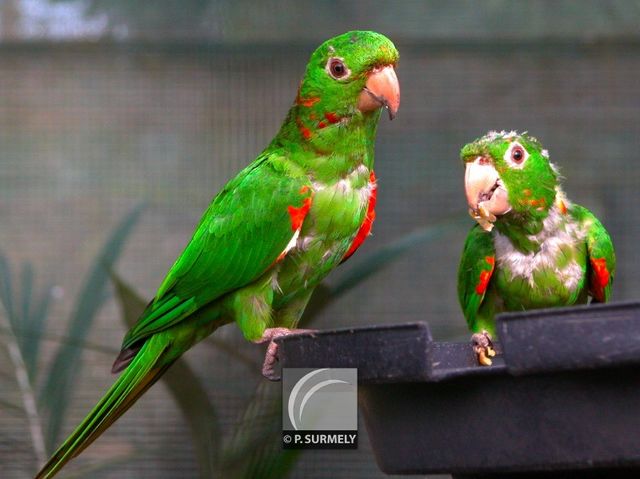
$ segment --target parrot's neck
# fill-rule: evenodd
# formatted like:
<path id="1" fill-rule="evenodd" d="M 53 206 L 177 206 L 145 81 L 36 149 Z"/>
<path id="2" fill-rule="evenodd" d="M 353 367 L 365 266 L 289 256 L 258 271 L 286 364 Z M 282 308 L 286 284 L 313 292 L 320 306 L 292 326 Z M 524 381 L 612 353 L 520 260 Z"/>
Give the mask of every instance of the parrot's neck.
<path id="1" fill-rule="evenodd" d="M 537 253 L 540 249 L 540 243 L 535 239 L 542 230 L 542 222 L 535 222 L 535 226 L 529 223 L 525 226 L 518 224 L 507 225 L 504 223 L 500 223 L 496 222 L 496 229 L 502 236 L 506 236 L 516 249 L 523 253 Z M 528 232 L 533 230 L 538 232 L 533 234 Z M 503 224 L 501 229 L 499 224 Z"/>
<path id="2" fill-rule="evenodd" d="M 534 214 L 521 213 L 513 212 L 509 213 L 495 223 L 496 230 L 503 236 L 509 239 L 513 246 L 524 254 L 539 252 L 544 241 L 551 235 L 555 234 L 561 223 L 560 219 L 563 218 L 566 211 L 568 202 L 564 194 L 559 186 L 557 186 L 555 198 L 550 208 L 543 211 L 536 210 Z"/>
<path id="3" fill-rule="evenodd" d="M 375 136 L 380 113 L 380 109 L 364 114 L 357 110 L 350 114 L 339 116 L 332 112 L 327 112 L 296 102 L 289 112 L 283 125 L 269 147 L 287 151 L 291 160 L 297 163 L 319 181 L 329 182 L 347 175 L 360 165 L 364 165 L 369 170 L 373 169 Z"/>
<path id="4" fill-rule="evenodd" d="M 530 219 L 526 221 L 497 221 L 494 228 L 502 235 L 508 238 L 515 248 L 524 253 L 536 253 L 540 250 L 541 242 L 537 239 L 544 228 L 543 219 Z"/>

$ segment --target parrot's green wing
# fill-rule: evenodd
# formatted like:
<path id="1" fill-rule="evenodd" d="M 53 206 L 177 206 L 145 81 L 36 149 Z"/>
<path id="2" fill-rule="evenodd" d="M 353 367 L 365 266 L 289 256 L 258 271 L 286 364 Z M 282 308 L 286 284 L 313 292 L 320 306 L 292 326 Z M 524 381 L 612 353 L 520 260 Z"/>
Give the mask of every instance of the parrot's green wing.
<path id="1" fill-rule="evenodd" d="M 484 299 L 495 266 L 495 250 L 492 235 L 486 232 L 478 225 L 474 225 L 467 237 L 458 271 L 458 298 L 464 313 L 465 318 L 471 331 L 478 331 L 478 319 L 479 311 Z"/>
<path id="2" fill-rule="evenodd" d="M 171 268 L 153 300 L 133 328 L 128 332 L 123 341 L 123 350 L 129 348 L 150 335 L 172 326 L 199 308 L 226 293 L 250 283 L 267 270 L 278 258 L 288 245 L 311 203 L 311 192 L 309 179 L 300 168 L 281 156 L 265 154 L 228 183 L 214 199 L 204 214 L 190 242 Z"/>
<path id="3" fill-rule="evenodd" d="M 588 275 L 589 293 L 595 302 L 605 302 L 609 301 L 611 294 L 611 287 L 615 273 L 616 261 L 613 244 L 608 233 L 600 221 L 587 209 L 578 205 L 573 205 L 571 209 L 571 213 L 587 230 L 587 237 L 586 235 L 588 259 L 587 266 Z"/>

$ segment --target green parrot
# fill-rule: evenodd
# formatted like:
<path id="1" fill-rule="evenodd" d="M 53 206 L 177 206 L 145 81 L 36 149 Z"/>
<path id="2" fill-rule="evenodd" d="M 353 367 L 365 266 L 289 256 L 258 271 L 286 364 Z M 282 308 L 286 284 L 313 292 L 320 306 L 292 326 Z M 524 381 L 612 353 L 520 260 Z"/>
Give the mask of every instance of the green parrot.
<path id="1" fill-rule="evenodd" d="M 113 366 L 112 372 L 123 372 L 90 413 L 58 449 L 36 477 L 50 478 L 89 445 L 123 414 L 183 353 L 224 324 L 236 322 L 249 342 L 270 342 L 262 374 L 273 376 L 277 350 L 274 338 L 294 332 L 315 287 L 328 273 L 354 253 L 370 233 L 375 214 L 376 182 L 373 169 L 376 129 L 383 107 L 393 119 L 399 106 L 400 92 L 395 70 L 399 55 L 393 43 L 380 33 L 353 30 L 325 42 L 312 54 L 295 100 L 280 130 L 265 150 L 219 192 L 203 215 L 189 243 L 170 269 L 152 301 L 124 338 L 121 351 Z"/>
<path id="2" fill-rule="evenodd" d="M 462 148 L 461 157 L 465 165 L 465 190 L 471 216 L 478 222 L 467 236 L 458 272 L 458 295 L 468 326 L 475 333 L 471 339 L 480 364 L 490 365 L 495 352 L 490 338 L 496 331 L 494 318 L 497 313 L 586 303 L 590 297 L 594 302 L 607 302 L 610 298 L 616 260 L 611 238 L 599 220 L 586 208 L 570 202 L 562 191 L 557 167 L 550 162 L 548 153 L 534 137 L 524 134 L 493 131 Z"/>

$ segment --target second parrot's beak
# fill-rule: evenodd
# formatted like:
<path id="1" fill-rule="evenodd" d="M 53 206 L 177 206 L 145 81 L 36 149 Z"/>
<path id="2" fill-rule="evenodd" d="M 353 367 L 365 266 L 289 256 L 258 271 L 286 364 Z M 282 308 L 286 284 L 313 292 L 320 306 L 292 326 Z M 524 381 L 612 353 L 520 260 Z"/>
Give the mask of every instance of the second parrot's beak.
<path id="1" fill-rule="evenodd" d="M 393 65 L 388 65 L 383 67 L 376 67 L 370 72 L 365 86 L 358 98 L 358 109 L 363 112 L 371 111 L 383 107 L 387 109 L 391 121 L 395 117 L 399 107 L 400 101 L 400 93 L 399 84 Z"/>
<path id="2" fill-rule="evenodd" d="M 485 229 L 490 230 L 490 226 L 496 219 L 496 217 L 507 213 L 512 209 L 508 199 L 508 193 L 498 173 L 492 163 L 490 159 L 483 156 L 478 156 L 475 160 L 466 163 L 465 180 L 465 191 L 470 211 L 471 216 L 475 218 Z"/>

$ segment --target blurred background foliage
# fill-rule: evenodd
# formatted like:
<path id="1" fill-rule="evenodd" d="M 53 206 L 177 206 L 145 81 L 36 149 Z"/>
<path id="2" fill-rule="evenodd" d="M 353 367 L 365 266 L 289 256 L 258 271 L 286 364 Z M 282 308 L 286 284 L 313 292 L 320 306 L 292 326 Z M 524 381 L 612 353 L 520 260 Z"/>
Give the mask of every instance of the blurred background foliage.
<path id="1" fill-rule="evenodd" d="M 636 245 L 640 229 L 637 157 L 640 146 L 640 2 L 616 0 L 500 0 L 356 1 L 0 0 L 0 287 L 0 478 L 29 478 L 39 458 L 80 420 L 111 382 L 110 365 L 129 320 L 143 298 L 150 298 L 214 193 L 261 150 L 276 131 L 293 98 L 309 54 L 321 40 L 353 28 L 375 29 L 393 38 L 402 53 L 399 69 L 403 101 L 398 119 L 379 125 L 376 171 L 380 184 L 375 233 L 354 257 L 330 277 L 312 303 L 308 317 L 317 328 L 428 320 L 437 339 L 452 338 L 467 334 L 455 297 L 455 272 L 467 226 L 458 148 L 489 129 L 520 129 L 539 137 L 563 172 L 569 197 L 593 210 L 610 230 L 620 259 L 614 294 L 616 300 L 636 298 L 640 281 Z M 282 477 L 379 477 L 365 434 L 358 451 L 311 451 L 285 457 L 277 447 L 279 385 L 262 382 L 258 374 L 263 349 L 246 343 L 234 327 L 224 328 L 192 351 L 117 424 L 68 468 L 69 477 Z M 107 275 L 115 275 L 115 291 Z"/>

